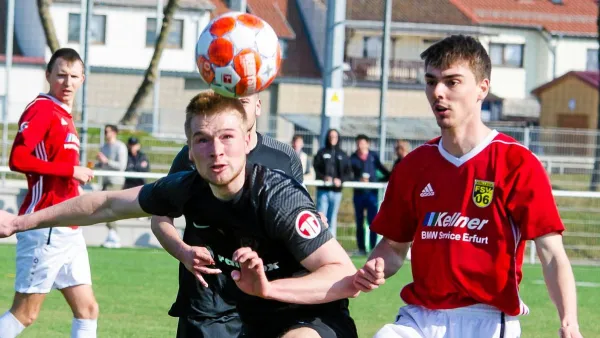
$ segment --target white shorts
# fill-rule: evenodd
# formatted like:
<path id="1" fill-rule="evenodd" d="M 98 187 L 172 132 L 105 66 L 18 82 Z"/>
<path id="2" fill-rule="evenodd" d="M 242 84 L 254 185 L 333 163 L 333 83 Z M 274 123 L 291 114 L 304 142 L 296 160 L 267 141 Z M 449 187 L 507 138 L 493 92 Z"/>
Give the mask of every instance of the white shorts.
<path id="1" fill-rule="evenodd" d="M 15 281 L 15 291 L 21 293 L 48 293 L 53 289 L 61 289 L 73 286 L 85 284 L 91 285 L 91 275 L 86 244 L 82 233 L 80 229 L 71 232 L 53 231 L 49 229 L 38 229 L 17 234 L 16 276 Z"/>
<path id="2" fill-rule="evenodd" d="M 479 304 L 471 306 L 448 310 L 430 310 L 420 306 L 408 305 L 400 308 L 395 324 L 387 324 L 375 334 L 374 338 L 518 338 L 521 334 L 520 324 L 517 317 L 504 315 L 497 309 L 487 305 Z"/>

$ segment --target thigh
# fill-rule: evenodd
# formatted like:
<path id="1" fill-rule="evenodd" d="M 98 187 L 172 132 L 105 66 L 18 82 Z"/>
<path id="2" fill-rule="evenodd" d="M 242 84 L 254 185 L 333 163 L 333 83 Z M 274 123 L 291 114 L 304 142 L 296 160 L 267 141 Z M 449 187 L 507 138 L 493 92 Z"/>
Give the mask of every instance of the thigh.
<path id="1" fill-rule="evenodd" d="M 236 315 L 229 315 L 218 318 L 206 318 L 180 317 L 178 323 L 177 338 L 235 338 L 240 337 L 242 325 L 240 318 Z"/>
<path id="2" fill-rule="evenodd" d="M 318 334 L 318 337 L 325 338 L 357 338 L 358 336 L 356 327 L 354 322 L 350 316 L 346 314 L 339 314 L 341 315 L 315 317 L 309 318 L 304 318 L 290 322 L 287 328 L 285 328 L 284 333 L 289 333 L 291 337 L 297 337 L 296 333 L 300 333 L 299 329 L 305 328 L 310 330 L 304 331 L 308 334 L 314 332 Z M 287 334 L 282 337 L 288 338 Z"/>

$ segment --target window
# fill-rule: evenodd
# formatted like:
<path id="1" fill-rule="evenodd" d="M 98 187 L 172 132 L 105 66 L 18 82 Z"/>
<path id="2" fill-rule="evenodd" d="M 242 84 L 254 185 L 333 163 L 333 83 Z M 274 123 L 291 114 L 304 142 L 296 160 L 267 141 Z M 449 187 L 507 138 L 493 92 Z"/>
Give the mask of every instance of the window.
<path id="1" fill-rule="evenodd" d="M 90 24 L 90 43 L 95 44 L 105 44 L 106 16 L 107 15 L 93 15 Z M 68 42 L 80 42 L 80 14 L 71 13 L 69 14 L 68 33 Z"/>
<path id="2" fill-rule="evenodd" d="M 381 37 L 373 36 L 364 36 L 363 39 L 363 58 L 379 58 L 381 55 L 381 47 L 382 49 Z"/>
<path id="3" fill-rule="evenodd" d="M 279 39 L 279 43 L 280 43 L 282 59 L 286 59 L 287 57 L 288 44 L 287 40 L 281 39 Z"/>
<path id="4" fill-rule="evenodd" d="M 173 19 L 166 41 L 165 47 L 168 48 L 179 49 L 183 47 L 183 20 Z M 146 39 L 146 47 L 153 47 L 155 43 L 156 39 L 156 18 L 147 18 Z"/>
<path id="5" fill-rule="evenodd" d="M 587 55 L 586 70 L 589 71 L 594 71 L 598 70 L 598 49 L 588 49 L 587 51 Z"/>
<path id="6" fill-rule="evenodd" d="M 491 59 L 492 65 L 522 68 L 523 66 L 523 57 L 524 45 L 520 44 L 502 44 L 490 43 L 489 54 Z"/>

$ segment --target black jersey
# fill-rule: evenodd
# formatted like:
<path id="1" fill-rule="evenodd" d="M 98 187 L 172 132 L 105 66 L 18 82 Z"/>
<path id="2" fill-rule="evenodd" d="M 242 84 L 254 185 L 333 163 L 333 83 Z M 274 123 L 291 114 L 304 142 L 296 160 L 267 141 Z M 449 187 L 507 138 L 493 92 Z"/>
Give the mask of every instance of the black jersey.
<path id="1" fill-rule="evenodd" d="M 302 305 L 283 303 L 245 294 L 236 287 L 230 276 L 231 271 L 240 269 L 232 259 L 233 252 L 241 247 L 251 247 L 263 260 L 267 279 L 272 280 L 297 276 L 309 272 L 299 263 L 333 237 L 321 222 L 310 196 L 304 187 L 294 179 L 260 165 L 248 165 L 246 169 L 246 181 L 241 191 L 231 201 L 222 201 L 215 198 L 208 184 L 194 171 L 186 172 L 170 175 L 142 188 L 139 197 L 140 205 L 144 211 L 151 214 L 175 217 L 184 214 L 193 224 L 194 228 L 202 230 L 203 242 L 212 249 L 217 267 L 222 270 L 232 288 L 224 288 L 221 295 L 236 302 L 240 316 L 245 323 L 264 323 L 265 319 L 287 318 L 308 313 L 315 313 L 347 310 L 348 299 L 317 305 Z"/>
<path id="2" fill-rule="evenodd" d="M 187 270 L 184 265 L 179 263 L 179 287 L 176 300 L 169 311 L 169 315 L 176 317 L 191 316 L 212 318 L 230 314 L 236 310 L 234 301 L 224 289 L 229 287 L 238 288 L 234 285 L 227 284 L 225 275 L 203 275 L 204 278 L 209 285 L 208 289 L 200 284 L 194 275 Z M 257 145 L 247 156 L 248 163 L 258 163 L 273 169 L 279 170 L 301 182 L 303 178 L 302 166 L 299 158 L 290 146 L 270 137 L 257 133 Z M 201 238 L 205 238 L 204 229 L 195 227 L 191 219 L 186 218 L 186 227 L 184 231 L 183 240 L 186 244 L 198 246 L 207 244 Z M 179 172 L 194 170 L 194 165 L 189 159 L 189 146 L 184 146 L 175 158 L 168 175 Z"/>

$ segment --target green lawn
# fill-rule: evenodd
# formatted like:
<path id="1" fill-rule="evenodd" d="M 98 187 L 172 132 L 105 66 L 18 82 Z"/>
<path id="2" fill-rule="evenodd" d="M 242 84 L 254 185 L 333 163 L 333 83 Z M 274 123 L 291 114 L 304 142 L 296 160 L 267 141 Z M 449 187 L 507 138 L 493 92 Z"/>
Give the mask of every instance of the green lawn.
<path id="1" fill-rule="evenodd" d="M 109 250 L 98 248 L 89 248 L 94 288 L 100 306 L 99 337 L 145 337 L 175 337 L 176 320 L 165 314 L 175 297 L 177 286 L 177 262 L 161 250 L 145 249 L 131 249 Z M 351 301 L 351 311 L 359 329 L 359 337 L 370 337 L 384 324 L 392 321 L 401 303 L 398 296 L 400 288 L 411 279 L 408 265 L 381 288 L 369 294 L 364 294 Z M 522 318 L 523 337 L 555 337 L 558 323 L 556 312 L 548 297 L 545 287 L 540 282 L 543 278 L 539 266 L 525 266 L 525 279 L 522 286 L 524 300 L 532 310 L 531 315 Z M 48 338 L 68 336 L 72 315 L 59 292 L 53 291 L 47 298 L 37 322 L 23 333 L 23 338 L 40 337 Z M 600 323 L 597 319 L 600 313 L 596 305 L 599 299 L 600 287 L 580 286 L 578 290 L 580 321 L 584 337 L 600 337 Z M 12 299 L 15 267 L 15 247 L 11 245 L 0 245 L 0 294 L 0 312 L 4 312 L 10 305 Z M 581 282 L 600 284 L 600 268 L 590 267 L 575 267 L 576 279 Z M 354 261 L 359 265 L 364 262 L 364 258 L 358 258 Z"/>

